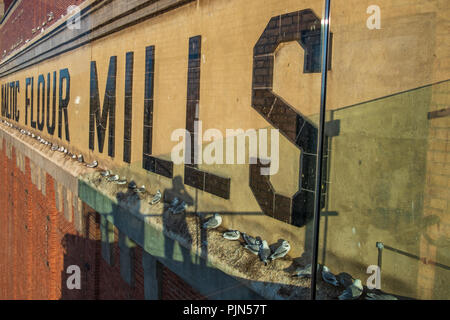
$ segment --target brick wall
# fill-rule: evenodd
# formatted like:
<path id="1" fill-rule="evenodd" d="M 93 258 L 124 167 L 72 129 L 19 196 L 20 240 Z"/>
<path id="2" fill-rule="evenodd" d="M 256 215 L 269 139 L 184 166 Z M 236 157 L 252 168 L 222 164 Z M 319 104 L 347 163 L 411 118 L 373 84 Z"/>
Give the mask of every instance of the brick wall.
<path id="1" fill-rule="evenodd" d="M 83 203 L 83 227 L 82 232 L 77 231 L 74 224 L 66 219 L 63 208 L 58 209 L 54 178 L 45 173 L 45 178 L 36 176 L 36 168 L 29 158 L 16 154 L 15 147 L 7 145 L 6 140 L 0 139 L 0 224 L 0 299 L 144 299 L 144 271 L 142 265 L 143 250 L 138 245 L 134 249 L 134 286 L 130 286 L 122 278 L 120 272 L 120 249 L 118 243 L 119 230 L 115 229 L 115 241 L 113 245 L 113 259 L 115 263 L 111 266 L 101 257 L 100 215 Z M 175 274 L 163 267 L 161 282 L 162 299 L 205 299 Z M 81 290 L 68 290 L 66 283 L 69 276 L 66 271 L 70 265 L 78 265 L 81 271 Z M 76 209 L 72 205 L 71 213 Z"/>
<path id="2" fill-rule="evenodd" d="M 30 40 L 41 33 L 42 28 L 46 29 L 61 18 L 61 15 L 67 15 L 67 8 L 71 5 L 79 5 L 86 0 L 22 0 L 8 16 L 0 27 L 0 57 L 3 58 L 8 54 L 24 45 L 26 40 Z M 7 3 L 5 1 L 5 12 Z"/>

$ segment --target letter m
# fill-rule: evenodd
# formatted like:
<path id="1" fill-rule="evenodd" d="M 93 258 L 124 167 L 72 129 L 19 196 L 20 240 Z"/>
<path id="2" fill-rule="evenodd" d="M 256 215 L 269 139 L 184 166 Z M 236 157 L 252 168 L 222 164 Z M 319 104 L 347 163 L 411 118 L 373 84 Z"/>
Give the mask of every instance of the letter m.
<path id="1" fill-rule="evenodd" d="M 90 78 L 90 104 L 89 127 L 89 149 L 94 150 L 94 145 L 95 127 L 97 128 L 98 148 L 100 153 L 102 153 L 104 145 L 106 128 L 109 118 L 108 143 L 108 155 L 114 158 L 115 146 L 115 116 L 116 94 L 116 85 L 117 57 L 113 55 L 110 60 L 102 111 L 100 105 L 98 85 L 98 78 L 96 65 L 96 61 L 91 61 Z"/>

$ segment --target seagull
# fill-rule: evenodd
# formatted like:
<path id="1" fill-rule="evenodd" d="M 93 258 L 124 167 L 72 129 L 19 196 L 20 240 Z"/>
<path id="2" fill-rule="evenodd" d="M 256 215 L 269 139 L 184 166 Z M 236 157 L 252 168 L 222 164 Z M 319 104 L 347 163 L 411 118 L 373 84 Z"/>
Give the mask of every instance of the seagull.
<path id="1" fill-rule="evenodd" d="M 186 210 L 186 209 L 188 206 L 186 202 L 184 201 L 182 201 L 177 207 L 172 210 L 172 212 L 173 214 L 177 214 L 181 213 Z"/>
<path id="2" fill-rule="evenodd" d="M 107 177 L 111 175 L 111 172 L 108 170 L 104 170 L 106 171 L 102 171 L 101 174 L 103 177 Z"/>
<path id="3" fill-rule="evenodd" d="M 282 244 L 269 256 L 269 259 L 272 261 L 276 259 L 284 257 L 289 251 L 290 251 L 291 247 L 288 241 L 284 240 L 283 240 Z"/>
<path id="4" fill-rule="evenodd" d="M 342 286 L 346 288 L 353 284 L 354 279 L 353 278 L 351 275 L 345 272 L 340 272 L 336 277 L 338 281 Z"/>
<path id="5" fill-rule="evenodd" d="M 128 184 L 128 188 L 130 189 L 134 189 L 133 190 L 137 188 L 137 186 L 135 182 L 133 181 L 132 181 Z"/>
<path id="6" fill-rule="evenodd" d="M 246 234 L 247 233 L 242 233 L 242 236 L 246 244 L 245 243 L 244 247 L 254 254 L 258 255 L 260 245 L 262 241 L 260 237 L 258 236 L 255 238 Z"/>
<path id="7" fill-rule="evenodd" d="M 94 168 L 98 166 L 98 162 L 95 160 L 91 163 L 86 165 L 86 167 L 90 168 Z"/>
<path id="8" fill-rule="evenodd" d="M 230 240 L 238 240 L 240 237 L 240 231 L 236 230 L 230 230 L 225 232 L 224 231 L 223 236 L 224 238 Z"/>
<path id="9" fill-rule="evenodd" d="M 54 151 L 58 150 L 58 146 L 57 145 L 53 145 L 51 148 L 52 151 Z"/>
<path id="10" fill-rule="evenodd" d="M 117 181 L 119 180 L 119 176 L 117 175 L 111 175 L 106 179 L 109 181 Z"/>
<path id="11" fill-rule="evenodd" d="M 68 151 L 65 147 L 63 151 L 66 155 L 68 152 Z"/>
<path id="12" fill-rule="evenodd" d="M 78 161 L 81 163 L 85 162 L 84 161 L 83 155 L 81 154 L 79 155 L 78 156 Z"/>
<path id="13" fill-rule="evenodd" d="M 222 217 L 217 213 L 216 213 L 204 223 L 203 226 L 204 229 L 210 229 L 217 228 L 222 222 Z"/>
<path id="14" fill-rule="evenodd" d="M 398 300 L 398 298 L 392 295 L 380 292 L 381 293 L 372 292 L 367 294 L 365 298 L 367 300 Z"/>
<path id="15" fill-rule="evenodd" d="M 263 240 L 261 244 L 260 243 L 259 254 L 260 260 L 264 262 L 264 265 L 267 265 L 268 261 L 267 260 L 269 257 L 271 253 L 271 251 L 266 240 Z"/>
<path id="16" fill-rule="evenodd" d="M 330 272 L 328 267 L 324 266 L 323 265 L 322 276 L 322 277 L 324 281 L 337 287 L 338 285 L 339 287 L 339 283 L 334 275 Z"/>
<path id="17" fill-rule="evenodd" d="M 77 156 L 75 154 L 72 154 L 72 159 L 75 159 L 73 160 L 77 159 Z"/>
<path id="18" fill-rule="evenodd" d="M 115 183 L 119 185 L 123 185 L 127 183 L 127 180 L 126 179 L 122 179 L 120 180 L 116 180 Z"/>
<path id="19" fill-rule="evenodd" d="M 357 279 L 351 285 L 346 288 L 338 298 L 340 299 L 338 300 L 353 300 L 358 299 L 361 295 L 363 291 L 363 287 L 361 283 L 361 280 Z"/>
<path id="20" fill-rule="evenodd" d="M 304 278 L 306 277 L 307 278 L 311 277 L 312 270 L 312 266 L 313 265 L 309 264 L 304 267 L 300 267 L 295 270 L 293 275 L 291 276 L 295 277 Z"/>
<path id="21" fill-rule="evenodd" d="M 158 201 L 159 203 L 162 197 L 162 195 L 159 189 L 156 193 L 150 202 L 151 205 L 154 205 L 158 203 Z"/>

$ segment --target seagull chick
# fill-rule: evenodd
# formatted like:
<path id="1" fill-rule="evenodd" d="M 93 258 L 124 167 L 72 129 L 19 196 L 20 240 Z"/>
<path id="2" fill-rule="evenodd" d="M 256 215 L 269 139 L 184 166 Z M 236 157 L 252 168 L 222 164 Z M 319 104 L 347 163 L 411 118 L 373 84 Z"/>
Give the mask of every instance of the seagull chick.
<path id="1" fill-rule="evenodd" d="M 291 247 L 288 241 L 284 240 L 283 240 L 282 244 L 269 256 L 269 259 L 272 261 L 276 259 L 284 257 L 289 251 L 290 251 Z"/>
<path id="2" fill-rule="evenodd" d="M 346 288 L 338 298 L 340 299 L 338 300 L 353 300 L 358 299 L 361 295 L 363 291 L 363 287 L 361 281 L 357 278 L 351 285 Z"/>
<path id="3" fill-rule="evenodd" d="M 151 205 L 154 205 L 160 201 L 162 197 L 162 195 L 159 189 L 156 193 L 150 202 Z"/>
<path id="4" fill-rule="evenodd" d="M 339 287 L 339 283 L 336 278 L 335 275 L 330 272 L 328 267 L 324 266 L 323 265 L 322 273 L 322 277 L 324 281 L 337 287 L 338 285 Z"/>
<path id="5" fill-rule="evenodd" d="M 211 229 L 216 228 L 220 226 L 222 222 L 222 217 L 217 213 L 216 213 L 204 223 L 203 226 L 204 229 Z"/>
<path id="6" fill-rule="evenodd" d="M 224 231 L 223 236 L 224 238 L 230 240 L 238 240 L 240 237 L 240 231 L 236 230 L 230 230 L 225 232 Z"/>
<path id="7" fill-rule="evenodd" d="M 271 251 L 266 240 L 263 240 L 261 244 L 260 245 L 259 252 L 259 256 L 262 262 L 264 262 L 264 265 L 267 265 L 268 261 L 267 260 L 269 257 L 271 253 Z"/>

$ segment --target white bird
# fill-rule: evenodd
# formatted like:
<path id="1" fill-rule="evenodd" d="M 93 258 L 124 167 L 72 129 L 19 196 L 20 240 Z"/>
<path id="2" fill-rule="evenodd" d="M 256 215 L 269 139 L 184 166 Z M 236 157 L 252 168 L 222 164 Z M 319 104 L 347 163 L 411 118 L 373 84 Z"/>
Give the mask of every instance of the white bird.
<path id="1" fill-rule="evenodd" d="M 363 291 L 363 287 L 361 281 L 357 278 L 351 285 L 346 288 L 338 298 L 340 299 L 338 300 L 353 300 L 358 299 L 361 295 Z"/>
<path id="2" fill-rule="evenodd" d="M 81 154 L 79 155 L 78 156 L 78 161 L 81 163 L 85 162 L 84 161 L 83 155 Z"/>
<path id="3" fill-rule="evenodd" d="M 230 240 L 238 240 L 240 237 L 240 231 L 236 230 L 230 230 L 225 232 L 224 231 L 223 236 L 224 238 Z"/>
<path id="4" fill-rule="evenodd" d="M 151 205 L 154 205 L 160 201 L 162 197 L 162 195 L 159 189 L 156 193 L 150 202 Z"/>
<path id="5" fill-rule="evenodd" d="M 367 300 L 398 300 L 398 298 L 392 295 L 380 292 L 381 293 L 370 292 L 372 293 L 367 293 L 366 297 L 364 298 Z"/>
<path id="6" fill-rule="evenodd" d="M 216 213 L 204 223 L 203 226 L 204 229 L 211 229 L 216 228 L 220 226 L 222 222 L 222 217 L 217 213 Z"/>
<path id="7" fill-rule="evenodd" d="M 86 165 L 86 167 L 90 168 L 94 168 L 98 166 L 98 162 L 95 160 L 91 163 Z"/>
<path id="8" fill-rule="evenodd" d="M 261 244 L 260 245 L 259 252 L 259 256 L 262 262 L 264 262 L 264 263 L 266 266 L 268 262 L 267 260 L 269 257 L 271 253 L 271 251 L 266 240 L 263 240 Z"/>
<path id="9" fill-rule="evenodd" d="M 127 183 L 127 180 L 125 179 L 121 179 L 119 180 L 115 180 L 115 183 L 119 185 L 123 185 Z"/>
<path id="10" fill-rule="evenodd" d="M 290 251 L 291 247 L 288 241 L 284 240 L 283 240 L 282 244 L 269 256 L 269 259 L 272 261 L 276 259 L 284 257 L 289 251 Z"/>
<path id="11" fill-rule="evenodd" d="M 103 177 L 107 177 L 111 175 L 111 172 L 108 170 L 104 170 L 106 171 L 102 171 L 101 174 Z"/>
<path id="12" fill-rule="evenodd" d="M 51 148 L 52 151 L 54 151 L 58 150 L 58 146 L 57 145 L 53 145 Z"/>
<path id="13" fill-rule="evenodd" d="M 112 175 L 108 177 L 107 180 L 110 181 L 117 181 L 119 180 L 119 176 L 117 175 Z"/>
<path id="14" fill-rule="evenodd" d="M 330 272 L 328 267 L 324 266 L 323 265 L 322 273 L 322 277 L 324 281 L 337 287 L 338 285 L 339 287 L 339 283 L 336 278 L 335 275 Z"/>
<path id="15" fill-rule="evenodd" d="M 72 160 L 73 158 L 74 160 L 78 158 L 77 157 L 74 153 L 72 156 Z"/>

